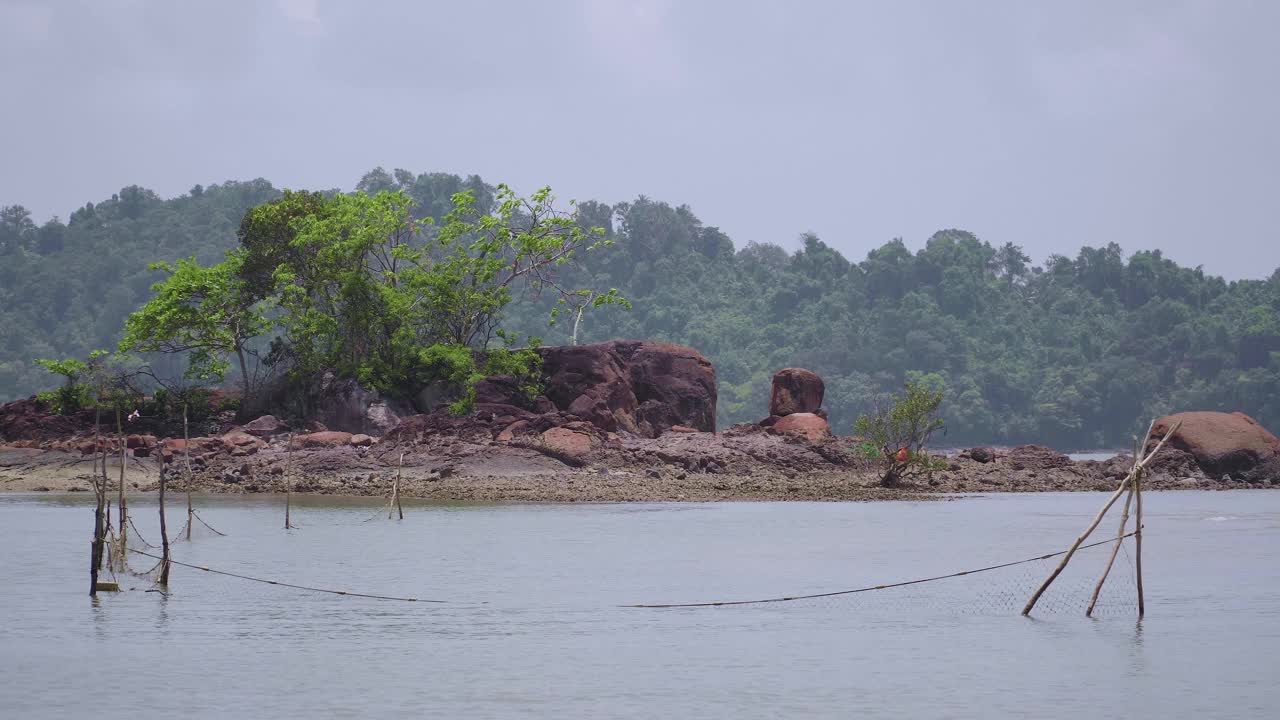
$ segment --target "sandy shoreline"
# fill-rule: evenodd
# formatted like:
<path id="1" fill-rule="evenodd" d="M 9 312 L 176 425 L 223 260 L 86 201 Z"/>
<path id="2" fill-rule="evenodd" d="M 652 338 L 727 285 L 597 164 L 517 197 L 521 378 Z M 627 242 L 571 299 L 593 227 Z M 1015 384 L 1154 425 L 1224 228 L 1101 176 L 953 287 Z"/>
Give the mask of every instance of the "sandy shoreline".
<path id="1" fill-rule="evenodd" d="M 489 441 L 466 442 L 453 437 L 446 443 L 364 448 L 347 446 L 305 449 L 293 452 L 292 491 L 301 494 L 386 497 L 399 470 L 403 496 L 441 501 L 595 502 L 706 501 L 860 501 L 933 498 L 952 493 L 1097 491 L 1114 489 L 1127 463 L 1122 457 L 1109 462 L 1045 459 L 1039 465 L 1019 457 L 980 463 L 958 458 L 946 469 L 893 489 L 880 487 L 875 467 L 861 462 L 833 463 L 824 458 L 832 452 L 762 433 L 741 438 L 698 434 L 671 435 L 655 440 L 635 440 L 591 454 L 576 468 L 539 449 Z M 126 481 L 131 491 L 155 492 L 163 468 L 172 491 L 224 494 L 285 492 L 288 454 L 285 444 L 276 441 L 245 457 L 216 451 L 197 455 L 190 484 L 176 461 L 166 465 L 159 455 L 126 458 Z M 69 449 L 0 446 L 0 492 L 77 492 L 90 490 L 91 457 Z M 1273 485 L 1156 473 L 1145 485 L 1152 490 L 1258 488 Z M 119 456 L 109 459 L 107 473 L 114 486 L 119 474 Z M 405 453 L 403 467 L 397 468 L 401 451 Z"/>

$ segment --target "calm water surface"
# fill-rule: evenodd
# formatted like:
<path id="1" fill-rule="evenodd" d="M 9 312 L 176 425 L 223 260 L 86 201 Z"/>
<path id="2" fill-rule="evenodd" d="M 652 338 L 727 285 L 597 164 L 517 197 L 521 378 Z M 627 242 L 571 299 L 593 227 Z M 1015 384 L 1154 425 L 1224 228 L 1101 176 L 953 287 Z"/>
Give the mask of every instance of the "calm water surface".
<path id="1" fill-rule="evenodd" d="M 1145 565 L 1148 613 L 1142 624 L 1133 619 L 1131 555 L 1123 552 L 1100 619 L 1083 618 L 1088 589 L 1106 549 L 1083 552 L 1034 620 L 1017 615 L 1022 602 L 1050 567 L 1046 562 L 917 586 L 816 601 L 708 609 L 645 610 L 616 607 L 633 602 L 735 599 L 826 591 L 933 575 L 1051 552 L 1067 545 L 1103 501 L 1103 494 L 1000 495 L 943 502 L 793 504 L 408 506 L 404 522 L 372 521 L 371 503 L 307 498 L 293 511 L 300 530 L 281 530 L 282 506 L 278 498 L 197 498 L 206 519 L 229 535 L 175 546 L 176 559 L 290 582 L 451 601 L 441 605 L 381 601 L 308 593 L 175 568 L 169 597 L 144 592 L 146 581 L 124 579 L 128 591 L 93 601 L 85 593 L 92 510 L 84 495 L 0 495 L 0 715 L 6 718 L 271 717 L 803 717 L 1276 717 L 1280 708 L 1275 662 L 1280 646 L 1280 492 L 1180 492 L 1147 494 Z M 156 539 L 155 499 L 137 498 L 132 507 L 144 537 Z"/>

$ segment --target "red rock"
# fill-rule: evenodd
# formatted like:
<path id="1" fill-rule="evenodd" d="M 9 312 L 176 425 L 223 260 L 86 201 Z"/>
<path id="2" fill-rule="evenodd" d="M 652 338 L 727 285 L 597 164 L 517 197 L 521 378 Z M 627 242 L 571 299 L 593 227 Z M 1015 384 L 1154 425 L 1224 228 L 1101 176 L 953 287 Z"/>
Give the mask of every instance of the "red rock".
<path id="1" fill-rule="evenodd" d="M 593 448 L 594 440 L 592 436 L 586 433 L 564 427 L 555 427 L 542 433 L 542 440 L 547 447 L 575 458 L 582 458 L 589 454 Z"/>
<path id="2" fill-rule="evenodd" d="M 255 436 L 264 438 L 271 437 L 285 431 L 285 425 L 273 415 L 263 415 L 248 423 L 243 427 L 244 431 Z"/>
<path id="3" fill-rule="evenodd" d="M 315 417 L 306 417 L 303 422 L 305 430 L 309 433 L 323 432 L 328 430 L 328 427 L 317 418 Z"/>
<path id="4" fill-rule="evenodd" d="M 525 430 L 530 424 L 524 420 L 520 420 L 510 424 L 506 427 L 497 435 L 496 440 L 500 442 L 509 442 L 513 440 L 515 436 Z"/>
<path id="5" fill-rule="evenodd" d="M 829 425 L 826 420 L 813 413 L 792 413 L 778 419 L 770 428 L 770 432 L 800 436 L 812 443 L 819 443 L 831 437 Z"/>
<path id="6" fill-rule="evenodd" d="M 262 440 L 241 430 L 232 430 L 221 435 L 221 440 L 224 446 L 228 449 L 233 449 L 239 447 L 253 447 L 259 449 L 266 445 Z"/>
<path id="7" fill-rule="evenodd" d="M 75 416 L 52 415 L 51 408 L 33 398 L 14 401 L 0 406 L 0 440 L 12 441 L 25 440 L 42 440 L 65 437 L 73 434 L 79 429 L 92 429 L 93 416 L 91 411 L 83 411 Z"/>
<path id="8" fill-rule="evenodd" d="M 350 440 L 350 444 L 357 447 L 368 447 L 374 444 L 374 438 L 365 434 L 356 434 L 351 436 Z"/>
<path id="9" fill-rule="evenodd" d="M 1225 474 L 1244 473 L 1280 454 L 1280 440 L 1255 420 L 1243 413 L 1201 412 L 1179 413 L 1157 419 L 1147 445 L 1152 448 L 1176 422 L 1183 423 L 1167 444 L 1173 447 L 1190 453 L 1204 471 L 1215 478 Z"/>
<path id="10" fill-rule="evenodd" d="M 1070 467 L 1073 463 L 1067 455 L 1047 447 L 1036 445 L 1022 445 L 1012 448 L 1008 453 L 1007 458 L 1011 468 L 1015 470 L 1045 470 Z"/>
<path id="11" fill-rule="evenodd" d="M 296 437 L 295 442 L 300 443 L 302 447 L 338 447 L 349 444 L 354 436 L 350 433 L 341 431 L 323 431 L 302 435 Z"/>
<path id="12" fill-rule="evenodd" d="M 683 346 L 641 341 L 610 341 L 602 344 L 542 348 L 545 396 L 557 409 L 576 415 L 605 431 L 624 430 L 643 437 L 655 437 L 674 425 L 682 425 L 708 432 L 715 432 L 716 408 L 715 371 L 710 362 L 694 349 Z"/>
<path id="13" fill-rule="evenodd" d="M 679 433 L 696 433 L 701 432 L 694 428 L 689 427 L 681 425 L 674 425 L 668 429 L 668 432 Z"/>
<path id="14" fill-rule="evenodd" d="M 126 438 L 126 447 L 130 449 L 135 449 L 145 447 L 154 447 L 157 443 L 155 436 L 151 435 L 130 434 Z"/>
<path id="15" fill-rule="evenodd" d="M 796 413 L 816 413 L 820 410 L 825 390 L 824 382 L 818 375 L 808 370 L 797 368 L 787 368 L 777 372 L 773 377 L 770 404 L 770 415 L 784 416 Z"/>

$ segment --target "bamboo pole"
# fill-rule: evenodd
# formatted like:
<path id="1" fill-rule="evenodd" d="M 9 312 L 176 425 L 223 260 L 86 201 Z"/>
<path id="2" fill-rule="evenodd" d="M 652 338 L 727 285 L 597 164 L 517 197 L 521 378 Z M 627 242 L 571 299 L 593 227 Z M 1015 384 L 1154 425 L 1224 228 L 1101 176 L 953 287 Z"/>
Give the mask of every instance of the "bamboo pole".
<path id="1" fill-rule="evenodd" d="M 183 403 L 184 450 L 185 478 L 187 509 L 186 540 L 190 542 L 194 517 L 191 492 L 191 488 L 193 481 L 190 459 L 190 444 L 188 424 L 187 402 Z"/>
<path id="2" fill-rule="evenodd" d="M 1140 453 L 1135 452 L 1135 462 L 1132 469 L 1087 529 L 1076 540 L 1050 575 L 1039 587 L 1029 600 L 1022 612 L 1024 616 L 1028 615 L 1040 597 L 1049 586 L 1060 574 L 1083 541 L 1094 531 L 1105 515 L 1129 486 L 1137 480 L 1147 465 L 1181 426 L 1181 422 L 1174 424 L 1152 450 L 1141 459 L 1137 460 Z M 1144 612 L 1141 591 L 1139 588 L 1139 615 Z M 1155 423 L 1153 419 L 1145 437 L 1149 439 Z M 1139 509 L 1140 507 L 1140 495 L 1135 492 Z M 1135 451 L 1140 448 L 1135 444 Z M 1142 520 L 1138 520 L 1139 528 Z"/>
<path id="3" fill-rule="evenodd" d="M 163 457 L 158 464 L 160 477 L 158 498 L 160 530 L 162 543 L 162 553 L 161 568 L 157 584 L 167 586 L 171 564 L 170 547 L 166 521 L 165 504 L 167 480 L 165 475 Z"/>
<path id="4" fill-rule="evenodd" d="M 1098 526 L 1106 514 L 1127 488 L 1129 477 L 1125 479 L 1106 503 L 1083 533 L 1079 535 L 1050 575 L 1039 587 L 1027 603 L 1022 611 L 1022 615 L 1026 616 L 1030 613 L 1041 596 L 1064 569 L 1079 547 Z"/>
<path id="5" fill-rule="evenodd" d="M 292 469 L 293 443 L 293 433 L 289 433 L 285 476 L 286 484 L 286 502 L 284 527 L 288 530 L 292 528 L 290 516 L 291 504 L 291 495 L 292 479 L 291 475 Z"/>
<path id="6" fill-rule="evenodd" d="M 1111 553 L 1103 571 L 1094 588 L 1086 613 L 1086 617 L 1091 617 L 1102 589 L 1121 547 L 1123 541 L 1128 520 L 1130 507 L 1134 497 L 1133 489 L 1131 485 L 1123 507 L 1117 537 Z"/>
<path id="7" fill-rule="evenodd" d="M 119 408 L 116 408 L 116 421 L 120 447 L 120 474 L 117 518 L 120 526 L 118 531 L 119 539 L 119 556 L 116 560 L 119 566 L 123 568 L 126 562 L 128 521 L 126 489 L 126 460 L 127 444 L 122 425 Z"/>
<path id="8" fill-rule="evenodd" d="M 399 513 L 399 519 L 402 520 L 404 516 L 401 501 L 400 487 L 404 453 L 402 452 L 399 457 L 396 477 L 393 486 L 393 504 L 395 508 Z M 391 511 L 389 510 L 388 518 L 391 519 Z"/>
<path id="9" fill-rule="evenodd" d="M 1140 470 L 1135 478 L 1134 492 L 1136 499 L 1135 561 L 1138 608 L 1138 616 L 1141 620 L 1145 613 L 1142 567 L 1142 540 L 1143 518 L 1141 488 L 1143 470 Z"/>

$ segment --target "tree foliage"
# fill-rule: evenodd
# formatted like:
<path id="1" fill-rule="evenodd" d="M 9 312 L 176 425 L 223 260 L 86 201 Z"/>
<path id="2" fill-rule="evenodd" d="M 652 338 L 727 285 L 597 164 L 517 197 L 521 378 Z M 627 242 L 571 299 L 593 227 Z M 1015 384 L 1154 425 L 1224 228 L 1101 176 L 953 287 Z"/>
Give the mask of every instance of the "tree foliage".
<path id="1" fill-rule="evenodd" d="M 908 477 L 936 469 L 939 463 L 927 453 L 927 446 L 934 433 L 945 428 L 945 423 L 939 414 L 944 395 L 943 390 L 930 388 L 920 381 L 908 381 L 902 394 L 876 399 L 873 411 L 859 417 L 854 426 L 854 434 L 859 437 L 863 454 L 879 463 L 883 466 L 881 485 L 891 487 Z"/>
<path id="2" fill-rule="evenodd" d="M 758 420 L 767 414 L 770 376 L 780 367 L 807 366 L 826 380 L 826 408 L 838 428 L 873 410 L 873 399 L 916 378 L 940 383 L 945 395 L 939 409 L 950 443 L 1045 443 L 1065 449 L 1123 446 L 1153 416 L 1184 409 L 1242 410 L 1275 430 L 1280 424 L 1280 279 L 1227 281 L 1172 262 L 1157 250 L 1123 251 L 1119 245 L 1059 249 L 1063 253 L 1035 263 L 1015 242 L 994 247 L 969 231 L 945 230 L 926 238 L 871 243 L 863 238 L 840 238 L 842 247 L 867 247 L 858 257 L 843 255 L 817 236 L 738 245 L 689 209 L 643 196 L 617 204 L 582 202 L 569 213 L 591 246 L 604 238 L 618 243 L 607 252 L 575 252 L 574 262 L 549 266 L 559 287 L 571 290 L 613 288 L 636 304 L 630 313 L 602 313 L 579 322 L 578 339 L 641 338 L 687 343 L 702 351 L 717 368 L 719 424 Z M 136 187 L 39 226 L 17 205 L 0 212 L 0 398 L 28 394 L 49 385 L 49 376 L 32 358 L 77 357 L 118 342 L 123 318 L 153 297 L 148 263 L 194 257 L 203 267 L 224 261 L 228 250 L 243 249 L 246 281 L 264 301 L 281 293 L 274 274 L 281 265 L 301 273 L 357 220 L 366 227 L 415 224 L 414 246 L 425 268 L 464 278 L 435 240 L 452 222 L 456 194 L 469 190 L 473 209 L 462 212 L 453 249 L 472 246 L 484 217 L 500 217 L 499 190 L 474 177 L 383 170 L 369 173 L 358 185 L 371 205 L 382 192 L 410 197 L 406 218 L 390 200 L 356 213 L 356 202 L 326 191 L 282 193 L 263 181 L 205 186 L 169 201 Z M 407 279 L 408 258 L 394 258 L 399 286 L 380 274 L 354 283 L 336 254 L 313 270 L 349 319 L 347 345 L 319 348 L 390 387 L 409 383 L 422 369 L 417 350 L 435 343 L 427 316 L 382 327 L 359 318 L 412 315 L 429 303 L 448 305 L 450 293 L 431 294 L 425 278 Z M 493 317 L 515 336 L 542 335 L 548 344 L 568 343 L 573 333 L 573 297 L 528 283 L 515 287 Z M 149 357 L 154 367 L 181 375 L 184 359 Z M 483 324 L 462 316 L 440 326 L 481 327 L 473 337 L 484 337 Z M 528 209 L 511 209 L 512 228 L 527 227 Z M 326 213 L 342 209 L 344 221 L 329 223 Z M 284 333 L 279 325 L 258 342 Z M 280 323 L 283 306 L 267 313 Z M 289 348 L 276 344 L 287 365 Z"/>

